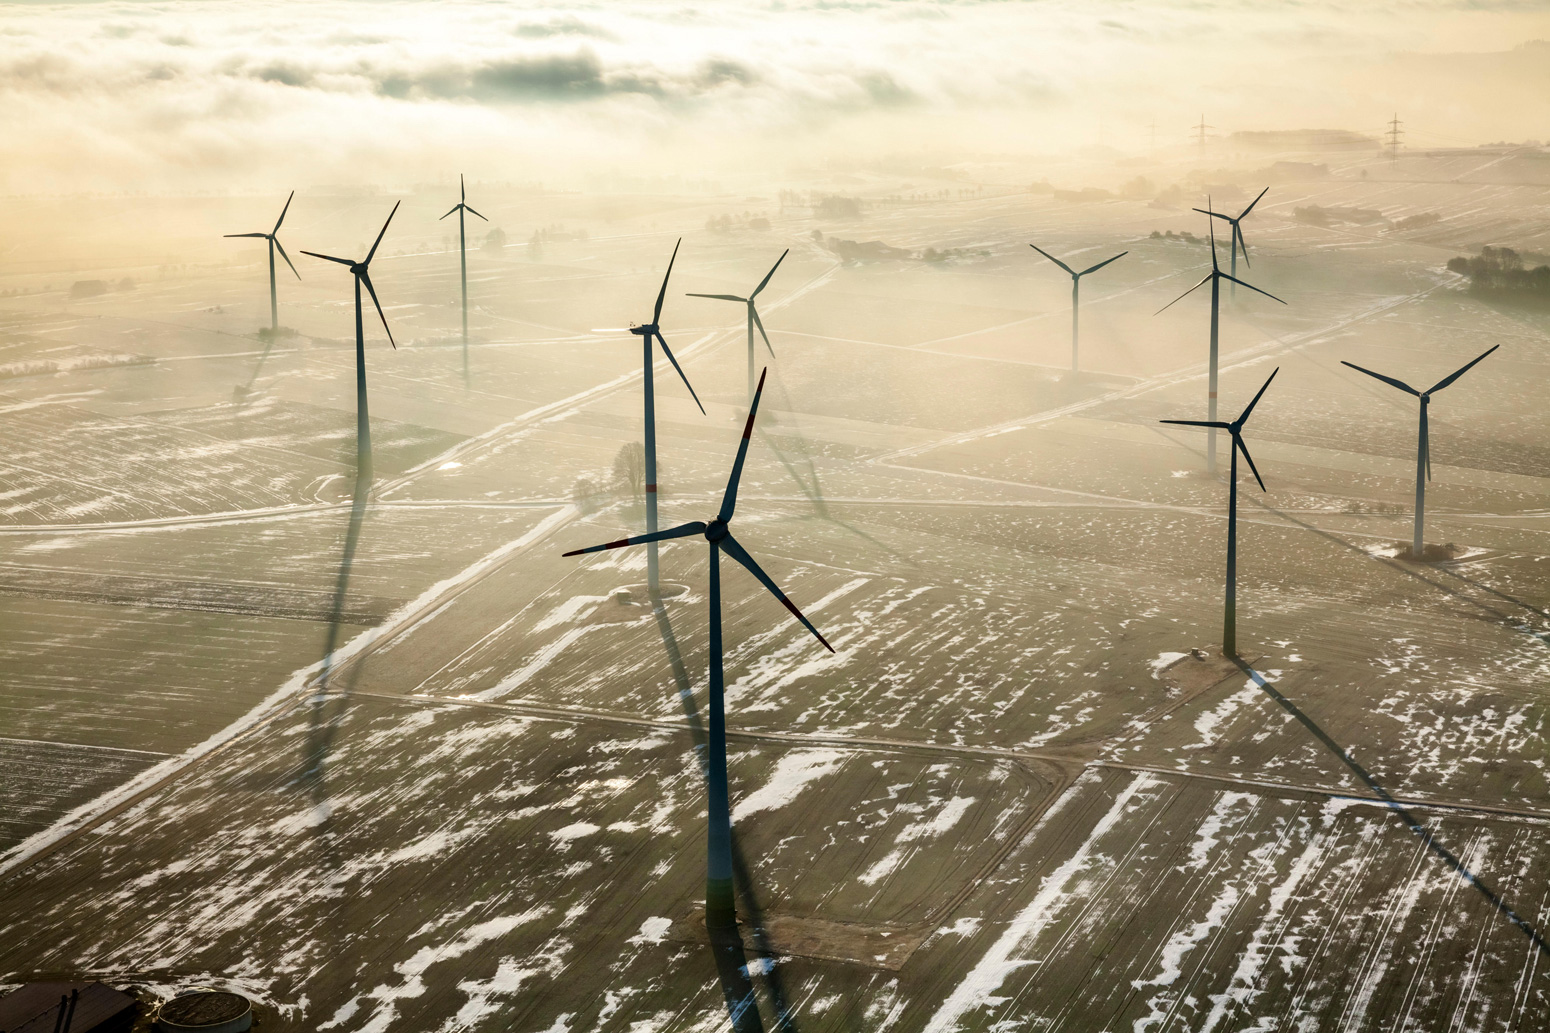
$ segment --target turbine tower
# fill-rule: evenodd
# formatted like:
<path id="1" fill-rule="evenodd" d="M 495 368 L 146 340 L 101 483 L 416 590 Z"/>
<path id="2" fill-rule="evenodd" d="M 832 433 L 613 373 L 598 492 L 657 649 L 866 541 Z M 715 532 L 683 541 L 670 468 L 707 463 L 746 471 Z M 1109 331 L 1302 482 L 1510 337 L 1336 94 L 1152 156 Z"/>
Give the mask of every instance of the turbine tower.
<path id="1" fill-rule="evenodd" d="M 1342 364 L 1395 387 L 1419 399 L 1419 426 L 1416 480 L 1416 496 L 1412 554 L 1412 558 L 1420 561 L 1423 557 L 1424 494 L 1426 481 L 1432 478 L 1429 448 L 1428 412 L 1431 395 L 1450 385 L 1471 368 L 1500 347 L 1496 345 L 1423 392 L 1397 379 L 1386 376 L 1343 360 Z"/>
<path id="2" fill-rule="evenodd" d="M 673 528 L 564 553 L 571 556 L 648 543 L 654 547 L 659 541 L 702 535 L 709 544 L 709 741 L 706 924 L 712 930 L 736 926 L 732 873 L 731 822 L 727 769 L 719 558 L 723 551 L 744 567 L 800 621 L 832 654 L 834 649 L 731 534 L 729 526 L 735 511 L 739 484 L 765 379 L 761 372 L 719 514 L 709 523 L 694 521 Z"/>
<path id="3" fill-rule="evenodd" d="M 1129 253 L 1123 252 L 1079 272 L 1074 271 L 1065 263 L 1044 251 L 1036 245 L 1028 245 L 1064 270 L 1072 278 L 1072 373 L 1078 372 L 1078 310 L 1080 278 L 1097 270 Z"/>
<path id="4" fill-rule="evenodd" d="M 1220 281 L 1225 279 L 1253 290 L 1281 303 L 1287 304 L 1273 295 L 1220 270 L 1217 259 L 1213 222 L 1209 222 L 1212 269 L 1203 279 L 1154 314 L 1159 314 L 1206 283 L 1211 282 L 1211 311 L 1209 349 L 1208 392 L 1208 417 L 1212 426 L 1217 423 L 1219 337 Z M 1208 471 L 1213 477 L 1217 471 L 1215 430 L 1208 436 L 1207 459 Z M 1208 198 L 1208 215 L 1214 214 Z"/>
<path id="5" fill-rule="evenodd" d="M 657 532 L 656 437 L 652 340 L 656 340 L 702 412 L 703 406 L 660 332 L 659 323 L 667 286 L 681 241 L 680 237 L 675 246 L 656 301 L 651 323 L 629 326 L 629 332 L 641 337 L 643 346 L 645 486 L 647 536 Z M 658 592 L 658 554 L 656 539 L 649 539 L 648 562 L 648 590 L 654 597 Z M 610 330 L 594 330 L 594 332 L 615 332 Z"/>
<path id="6" fill-rule="evenodd" d="M 1268 190 L 1268 186 L 1235 218 L 1222 213 L 1195 208 L 1194 211 L 1227 221 L 1232 226 L 1232 236 L 1230 244 L 1230 274 L 1236 277 L 1236 263 L 1238 253 L 1241 249 L 1246 266 L 1250 266 L 1240 224 L 1242 219 L 1246 218 Z M 1230 290 L 1235 297 L 1236 283 Z"/>
<path id="7" fill-rule="evenodd" d="M 1223 648 L 1224 656 L 1233 657 L 1237 656 L 1235 628 L 1236 594 L 1236 546 L 1237 484 L 1236 467 L 1237 453 L 1241 451 L 1261 489 L 1265 490 L 1262 480 L 1241 436 L 1241 430 L 1258 401 L 1278 372 L 1276 368 L 1236 421 L 1229 423 L 1217 421 L 1161 420 L 1162 423 L 1210 428 L 1213 434 L 1216 429 L 1225 429 L 1231 434 L 1232 450 L 1229 489 L 1230 495 L 1229 508 Z"/>
<path id="8" fill-rule="evenodd" d="M 756 325 L 773 359 L 773 349 L 756 309 L 755 298 L 766 286 L 783 260 L 790 253 L 788 248 L 781 256 L 752 293 L 746 298 L 729 295 L 689 293 L 685 296 L 725 300 L 744 303 L 746 307 L 747 323 L 747 377 L 748 395 L 751 406 L 755 391 L 754 373 L 755 367 L 754 346 L 754 329 Z"/>
<path id="9" fill-rule="evenodd" d="M 292 190 L 272 231 L 223 235 L 228 238 L 262 238 L 268 242 L 268 257 L 271 306 L 272 333 L 278 330 L 278 318 L 275 255 L 276 249 L 299 280 L 299 274 L 277 239 L 277 234 L 295 194 Z"/>
<path id="10" fill-rule="evenodd" d="M 466 253 L 465 212 L 470 213 L 488 222 L 489 220 L 466 204 L 466 188 L 462 174 L 460 172 L 460 202 L 437 221 L 443 220 L 454 213 L 459 215 L 459 240 L 462 325 L 463 373 L 466 384 L 469 375 L 468 356 L 468 299 Z"/>
<path id="11" fill-rule="evenodd" d="M 354 301 L 356 340 L 356 368 L 358 428 L 357 439 L 358 479 L 363 482 L 370 482 L 372 467 L 364 351 L 364 337 L 362 313 L 361 286 L 364 284 L 378 312 L 392 347 L 396 350 L 396 345 L 369 276 L 369 265 L 399 205 L 396 201 L 393 209 L 365 259 L 357 261 L 306 251 L 301 253 L 347 266 L 354 277 Z"/>

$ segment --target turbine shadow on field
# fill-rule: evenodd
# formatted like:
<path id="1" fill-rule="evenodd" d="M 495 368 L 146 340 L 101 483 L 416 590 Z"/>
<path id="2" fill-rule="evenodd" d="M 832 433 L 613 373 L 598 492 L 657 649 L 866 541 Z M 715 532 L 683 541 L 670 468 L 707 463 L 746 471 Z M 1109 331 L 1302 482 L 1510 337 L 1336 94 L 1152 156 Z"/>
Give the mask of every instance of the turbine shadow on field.
<path id="1" fill-rule="evenodd" d="M 1299 707 L 1284 695 L 1240 657 L 1233 655 L 1232 660 L 1254 683 L 1302 725 L 1359 778 L 1410 830 L 1418 835 L 1425 846 L 1440 858 L 1478 892 L 1504 917 L 1523 932 L 1542 954 L 1550 955 L 1550 946 L 1534 926 L 1521 917 L 1455 855 L 1436 838 L 1429 829 L 1388 793 L 1378 781 Z"/>
<path id="2" fill-rule="evenodd" d="M 1438 573 L 1463 582 L 1481 591 L 1522 609 L 1550 623 L 1550 612 L 1488 585 L 1480 581 L 1466 576 L 1455 571 L 1439 568 Z M 1546 632 L 1529 631 L 1543 642 L 1546 638 Z M 1503 619 L 1511 620 L 1507 615 L 1503 615 Z"/>
<path id="3" fill-rule="evenodd" d="M 756 894 L 749 868 L 734 826 L 731 837 L 734 885 L 739 893 L 756 954 L 770 962 L 763 971 L 775 1012 L 775 1028 L 782 1033 L 797 1033 L 783 979 L 765 930 L 762 906 Z M 733 1027 L 736 1032 L 763 1030 L 745 951 L 739 932 L 735 928 L 721 933 L 711 930 L 711 945 Z M 666 651 L 702 774 L 708 776 L 706 752 L 707 735 L 694 699 L 692 685 L 668 615 L 660 597 L 655 595 L 652 599 L 653 614 Z"/>
<path id="4" fill-rule="evenodd" d="M 1374 559 L 1395 571 L 1429 586 L 1487 613 L 1513 630 L 1523 632 L 1543 644 L 1550 645 L 1550 632 L 1534 630 L 1526 625 L 1521 618 L 1491 606 L 1423 573 L 1412 566 L 1396 559 L 1373 555 L 1357 545 L 1272 506 L 1250 495 L 1250 501 L 1262 509 L 1365 558 Z M 1456 579 L 1550 621 L 1550 613 L 1475 580 L 1452 571 L 1428 568 Z"/>
<path id="5" fill-rule="evenodd" d="M 822 491 L 817 471 L 807 447 L 802 449 L 802 457 L 807 468 L 807 478 L 795 467 L 785 452 L 765 430 L 755 428 L 761 440 L 768 445 L 801 491 L 813 505 L 816 517 L 851 533 L 887 553 L 894 558 L 914 565 L 915 561 L 884 544 L 874 537 L 835 515 L 830 511 Z M 797 430 L 796 434 L 806 447 L 808 440 Z"/>
<path id="6" fill-rule="evenodd" d="M 234 402 L 239 406 L 247 405 L 254 385 L 275 345 L 275 340 L 272 336 L 265 340 L 264 349 L 256 361 L 246 384 L 234 388 Z"/>
<path id="7" fill-rule="evenodd" d="M 323 770 L 345 708 L 343 703 L 329 711 L 329 694 L 334 673 L 334 655 L 339 646 L 351 573 L 367 506 L 371 479 L 357 475 L 340 564 L 338 571 L 321 668 L 309 701 L 309 727 L 302 764 L 302 779 L 309 785 L 316 805 L 321 806 L 326 799 Z"/>

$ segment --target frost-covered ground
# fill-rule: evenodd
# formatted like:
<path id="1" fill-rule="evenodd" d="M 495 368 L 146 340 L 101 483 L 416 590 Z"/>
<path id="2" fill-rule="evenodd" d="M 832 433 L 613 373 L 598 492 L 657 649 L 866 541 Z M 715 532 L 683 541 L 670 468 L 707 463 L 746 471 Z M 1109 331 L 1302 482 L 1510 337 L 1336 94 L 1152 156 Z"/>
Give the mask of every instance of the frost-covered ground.
<path id="1" fill-rule="evenodd" d="M 728 988 L 750 978 L 766 1025 L 809 1030 L 1533 1030 L 1550 1011 L 1548 711 L 1550 675 L 1550 426 L 1543 406 L 1550 319 L 1473 301 L 1441 266 L 1508 227 L 1524 249 L 1550 247 L 1547 186 L 1359 179 L 1354 166 L 1328 179 L 1278 185 L 1255 214 L 1252 280 L 1290 301 L 1224 300 L 1222 409 L 1230 417 L 1280 367 L 1246 434 L 1269 491 L 1240 482 L 1239 666 L 1189 656 L 1218 643 L 1226 482 L 1203 475 L 1203 437 L 1155 420 L 1204 416 L 1204 298 L 1151 315 L 1200 275 L 1201 248 L 1149 232 L 1201 228 L 1195 215 L 1138 202 L 1074 204 L 1012 190 L 938 204 L 875 205 L 853 226 L 769 206 L 772 230 L 687 236 L 672 290 L 745 292 L 781 247 L 793 248 L 761 308 L 777 353 L 740 497 L 736 534 L 836 646 L 826 654 L 740 568 L 723 563 L 728 708 L 745 970 L 719 969 L 702 931 L 705 548 L 688 542 L 662 548 L 666 602 L 648 605 L 643 552 L 560 557 L 641 526 L 627 491 L 575 498 L 577 477 L 608 483 L 617 450 L 640 435 L 639 343 L 589 330 L 644 317 L 676 230 L 724 213 L 718 200 L 512 197 L 489 212 L 511 227 L 565 222 L 589 236 L 470 254 L 473 339 L 465 382 L 448 254 L 427 198 L 406 204 L 376 278 L 401 348 L 368 342 L 379 482 L 351 537 L 352 403 L 347 280 L 313 268 L 282 289 L 282 320 L 300 332 L 267 346 L 252 333 L 267 312 L 257 265 L 191 236 L 224 231 L 225 214 L 166 215 L 191 257 L 127 289 L 75 300 L 1 257 L 0 369 L 0 643 L 0 789 L 12 804 L 0 825 L 0 979 L 82 972 L 164 990 L 193 981 L 232 985 L 256 997 L 270 1029 L 628 1031 L 724 1028 Z M 712 516 L 740 429 L 746 357 L 740 324 L 714 303 L 673 296 L 663 326 L 707 407 L 702 416 L 667 365 L 657 369 L 664 523 Z M 1495 343 L 1501 350 L 1434 401 L 1427 539 L 1463 547 L 1461 562 L 1417 568 L 1392 558 L 1408 535 L 1416 434 L 1413 402 L 1340 366 L 1342 358 L 1428 384 Z M 1084 377 L 1066 378 L 1068 291 L 1028 257 L 1025 236 L 1075 256 L 1109 243 L 1132 252 L 1084 289 Z M 1456 214 L 1413 236 L 1296 222 L 1294 206 L 1347 204 L 1411 215 L 1456 203 Z M 971 251 L 944 263 L 839 264 L 813 233 Z M 376 202 L 305 199 L 343 249 Z"/>

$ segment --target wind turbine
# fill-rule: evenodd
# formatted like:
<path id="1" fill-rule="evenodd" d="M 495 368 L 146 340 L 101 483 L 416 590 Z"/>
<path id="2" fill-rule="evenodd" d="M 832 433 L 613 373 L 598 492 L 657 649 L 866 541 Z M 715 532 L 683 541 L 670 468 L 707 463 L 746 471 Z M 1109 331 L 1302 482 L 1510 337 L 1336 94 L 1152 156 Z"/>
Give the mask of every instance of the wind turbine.
<path id="1" fill-rule="evenodd" d="M 1277 367 L 1237 419 L 1230 423 L 1216 421 L 1162 420 L 1161 423 L 1204 427 L 1212 430 L 1223 429 L 1229 431 L 1232 441 L 1232 450 L 1229 486 L 1230 491 L 1223 648 L 1224 656 L 1236 657 L 1235 615 L 1236 575 L 1236 539 L 1237 487 L 1236 468 L 1237 452 L 1241 451 L 1261 489 L 1265 490 L 1262 480 L 1241 436 L 1242 427 L 1278 371 Z"/>
<path id="2" fill-rule="evenodd" d="M 746 307 L 748 356 L 747 379 L 750 404 L 755 392 L 754 373 L 755 364 L 754 355 L 754 329 L 756 325 L 773 359 L 774 352 L 769 339 L 757 312 L 754 299 L 766 286 L 783 260 L 790 253 L 788 248 L 781 256 L 752 293 L 746 298 L 731 295 L 690 293 L 685 296 L 725 300 L 744 303 Z"/>
<path id="3" fill-rule="evenodd" d="M 278 316 L 275 259 L 276 248 L 299 280 L 299 274 L 277 239 L 277 234 L 295 194 L 292 190 L 273 229 L 269 233 L 259 232 L 223 235 L 228 238 L 262 238 L 268 242 L 268 257 L 271 304 L 272 332 L 278 331 Z"/>
<path id="4" fill-rule="evenodd" d="M 731 847 L 731 824 L 726 753 L 723 658 L 719 561 L 721 552 L 727 553 L 769 590 L 831 654 L 833 648 L 730 533 L 729 525 L 735 510 L 739 484 L 767 369 L 760 376 L 720 510 L 710 523 L 697 521 L 563 554 L 571 556 L 648 543 L 653 546 L 660 541 L 702 535 L 709 544 L 709 742 L 706 925 L 712 929 L 724 929 L 735 926 Z"/>
<path id="5" fill-rule="evenodd" d="M 364 351 L 361 288 L 364 284 L 379 314 L 392 346 L 396 351 L 396 345 L 369 276 L 369 265 L 400 203 L 396 201 L 393 209 L 365 259 L 358 262 L 308 251 L 301 253 L 347 266 L 354 277 L 354 299 L 356 339 L 356 367 L 358 434 L 358 480 L 368 483 L 371 478 L 371 451 Z"/>
<path id="6" fill-rule="evenodd" d="M 460 202 L 437 221 L 443 220 L 454 213 L 459 215 L 459 243 L 462 311 L 462 335 L 464 378 L 468 379 L 468 298 L 466 260 L 465 212 L 473 214 L 485 221 L 490 221 L 466 204 L 466 188 L 462 174 L 460 172 Z"/>
<path id="7" fill-rule="evenodd" d="M 1080 278 L 1097 270 L 1125 255 L 1128 251 L 1112 257 L 1079 272 L 1074 271 L 1065 263 L 1044 251 L 1036 245 L 1030 244 L 1032 248 L 1067 272 L 1072 277 L 1072 373 L 1078 372 L 1078 307 Z"/>
<path id="8" fill-rule="evenodd" d="M 1268 191 L 1268 186 L 1235 218 L 1222 213 L 1195 208 L 1194 211 L 1227 221 L 1232 226 L 1232 237 L 1230 245 L 1230 274 L 1236 277 L 1236 263 L 1238 252 L 1242 251 L 1246 266 L 1250 265 L 1240 224 Z M 1231 290 L 1235 297 L 1236 285 Z"/>
<path id="9" fill-rule="evenodd" d="M 1432 478 L 1429 449 L 1428 410 L 1432 394 L 1450 385 L 1471 368 L 1500 347 L 1498 344 L 1424 391 L 1419 391 L 1400 380 L 1383 375 L 1343 360 L 1343 364 L 1419 398 L 1419 429 L 1416 480 L 1416 500 L 1412 554 L 1412 558 L 1419 560 L 1423 558 L 1424 491 L 1426 481 Z"/>
<path id="10" fill-rule="evenodd" d="M 1211 282 L 1211 308 L 1208 389 L 1208 412 L 1210 424 L 1214 426 L 1217 422 L 1220 289 L 1220 280 L 1226 279 L 1236 284 L 1240 284 L 1281 303 L 1286 304 L 1283 300 L 1220 270 L 1217 257 L 1213 223 L 1209 221 L 1212 269 L 1203 279 L 1154 314 L 1159 314 L 1206 283 Z M 1208 436 L 1207 464 L 1209 473 L 1214 476 L 1217 470 L 1215 429 Z M 1208 215 L 1213 215 L 1208 198 Z"/>
<path id="11" fill-rule="evenodd" d="M 642 337 L 643 347 L 645 485 L 647 536 L 657 532 L 656 443 L 652 339 L 656 340 L 691 394 L 703 414 L 703 406 L 660 332 L 659 322 L 669 278 L 681 241 L 680 237 L 675 246 L 656 301 L 651 323 L 628 327 L 629 332 Z M 651 544 L 648 553 L 648 591 L 654 595 L 658 592 L 658 554 L 656 539 L 648 538 Z M 605 329 L 592 332 L 615 332 Z"/>

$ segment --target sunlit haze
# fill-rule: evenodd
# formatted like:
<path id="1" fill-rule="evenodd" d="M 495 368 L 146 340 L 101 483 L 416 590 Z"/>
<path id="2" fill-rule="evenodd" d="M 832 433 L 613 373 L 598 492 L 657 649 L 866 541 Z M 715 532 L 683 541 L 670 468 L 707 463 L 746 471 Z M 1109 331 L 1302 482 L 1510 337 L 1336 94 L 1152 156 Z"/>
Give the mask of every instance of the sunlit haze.
<path id="1" fill-rule="evenodd" d="M 0 1033 L 1547 1033 L 1550 1017 L 1550 0 L 592 2 L 125 2 L 0 4 Z"/>
<path id="2" fill-rule="evenodd" d="M 1550 91 L 1550 19 L 1539 4 L 1380 0 L 1371 4 L 1138 2 L 1134 3 L 897 1 L 867 3 L 257 3 L 226 3 L 12 4 L 0 16 L 0 126 L 8 145 L 0 189 L 25 195 L 96 191 L 256 190 L 271 183 L 404 185 L 462 171 L 479 178 L 601 190 L 717 181 L 738 190 L 813 166 L 868 167 L 895 160 L 949 164 L 1059 155 L 1102 146 L 1130 156 L 1181 146 L 1201 112 L 1219 133 L 1337 127 L 1376 136 L 1396 108 L 1417 111 L 1411 140 L 1435 146 L 1545 137 L 1543 99 Z"/>

